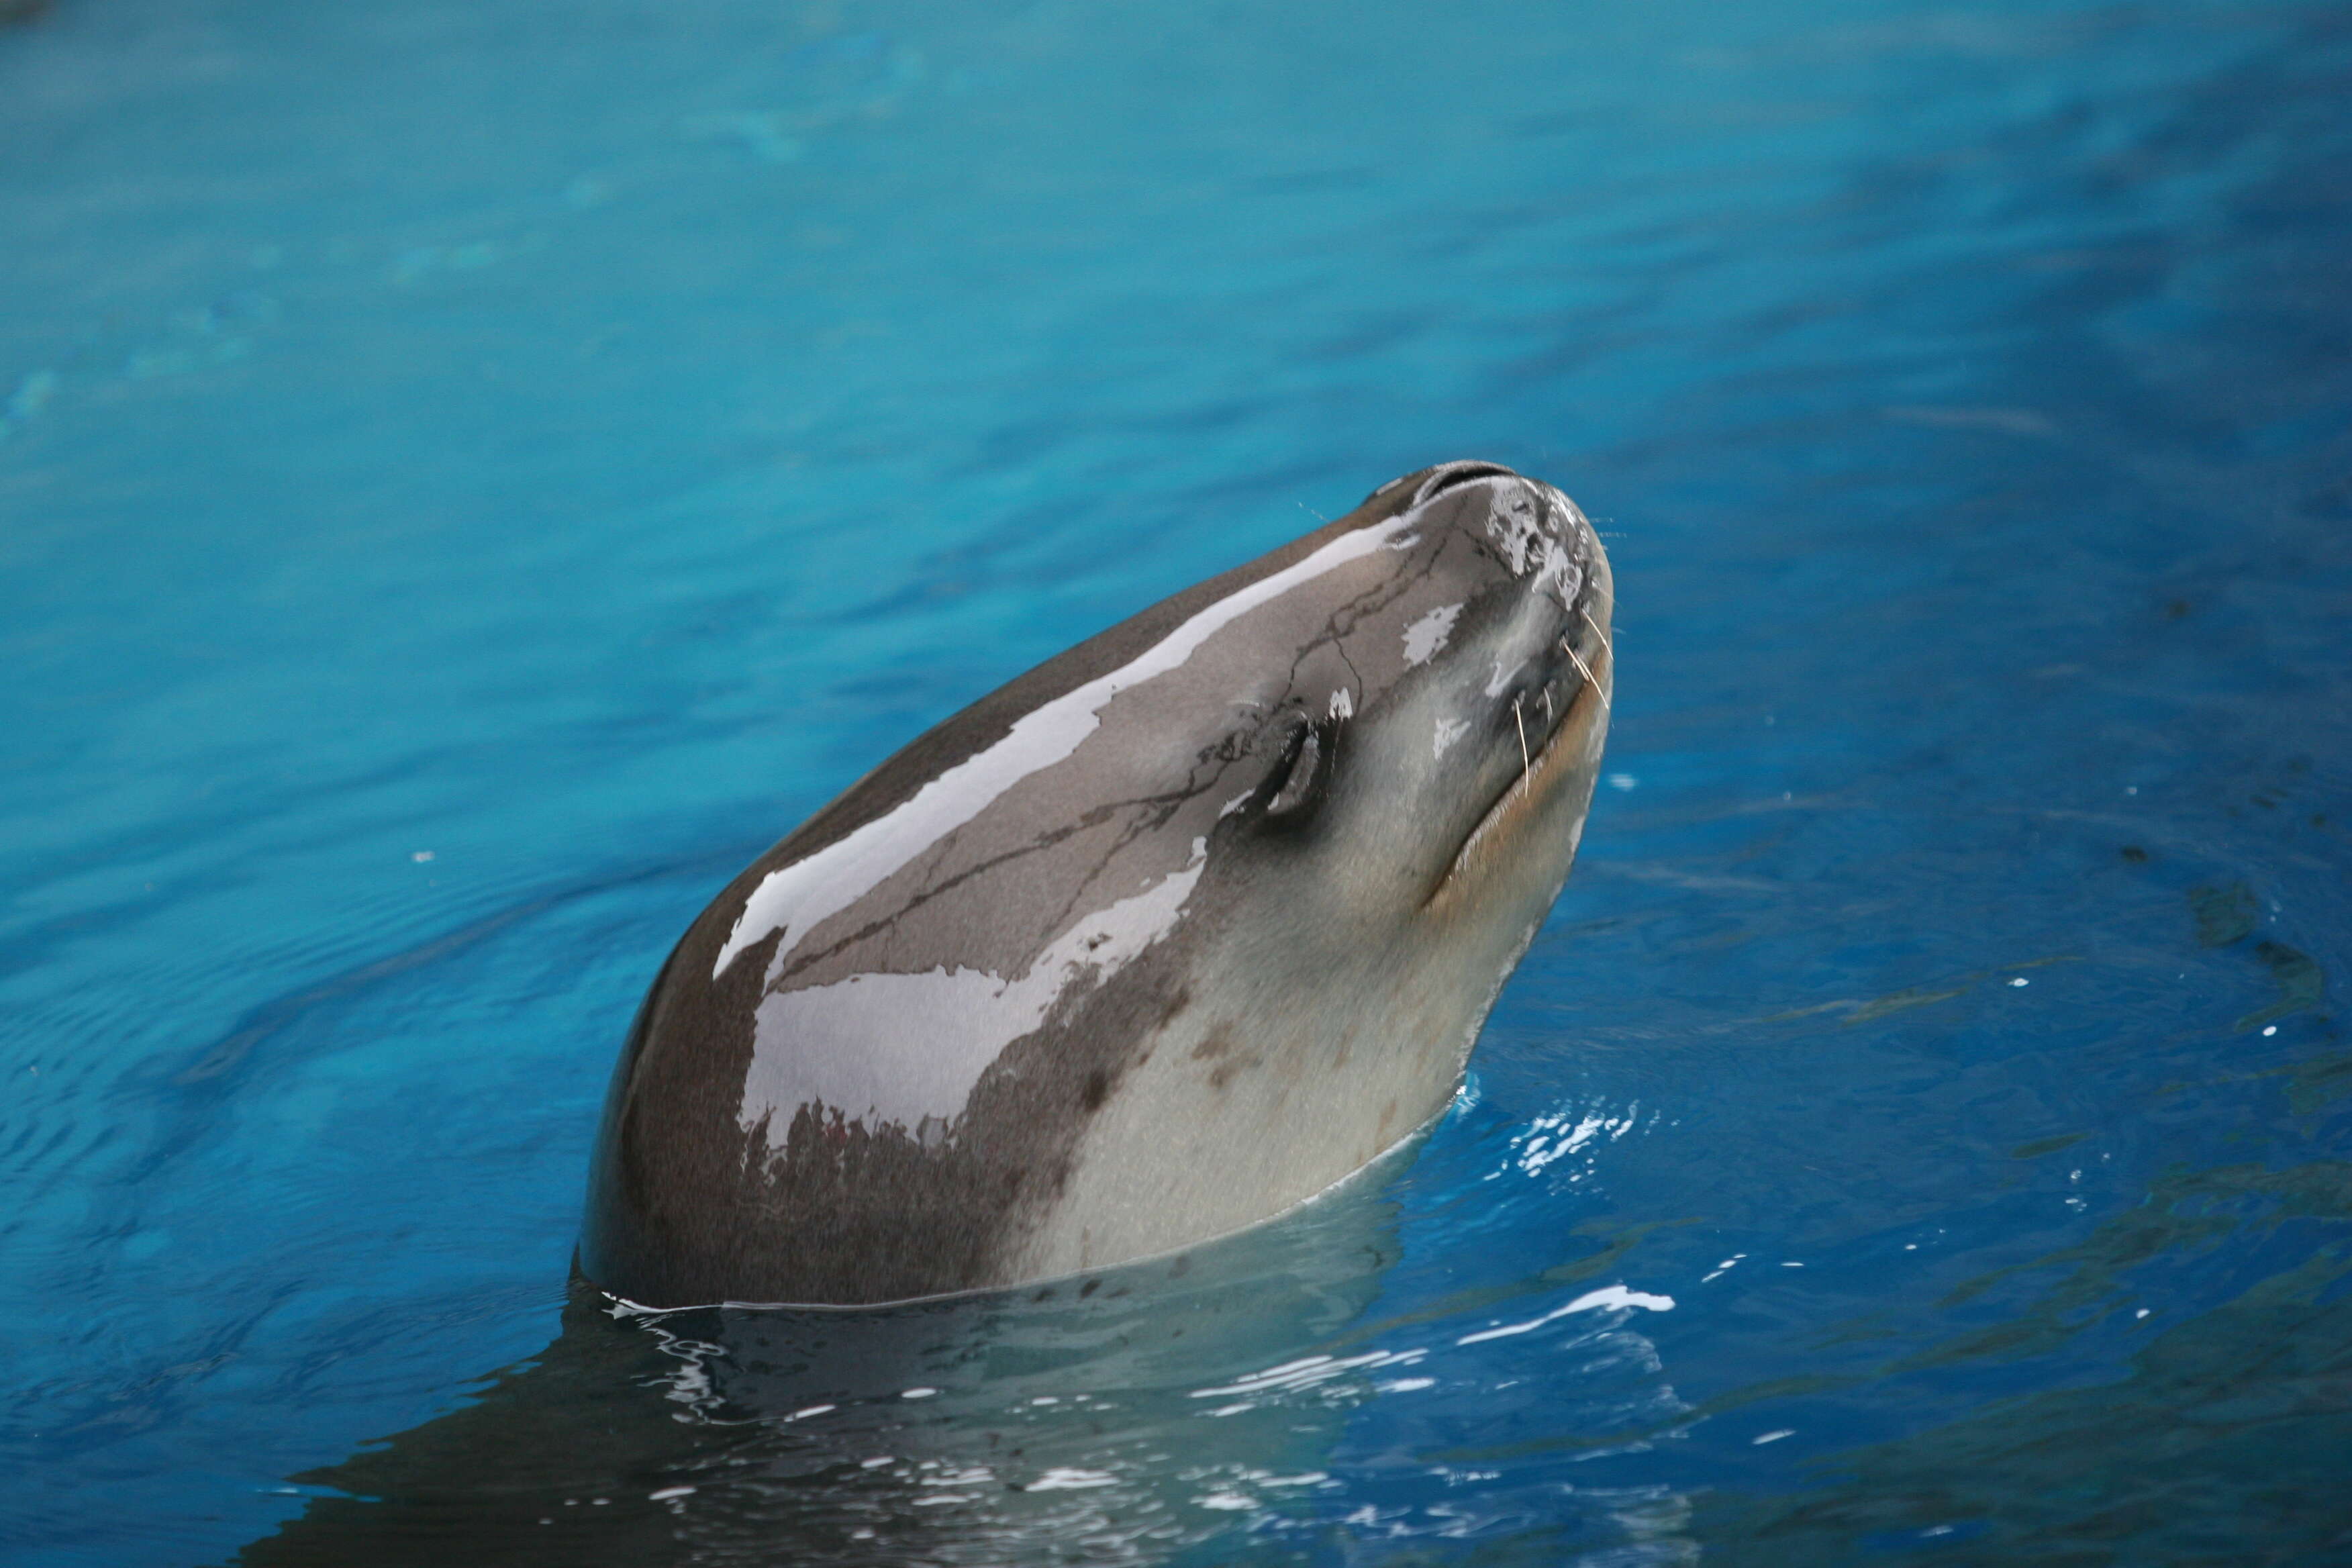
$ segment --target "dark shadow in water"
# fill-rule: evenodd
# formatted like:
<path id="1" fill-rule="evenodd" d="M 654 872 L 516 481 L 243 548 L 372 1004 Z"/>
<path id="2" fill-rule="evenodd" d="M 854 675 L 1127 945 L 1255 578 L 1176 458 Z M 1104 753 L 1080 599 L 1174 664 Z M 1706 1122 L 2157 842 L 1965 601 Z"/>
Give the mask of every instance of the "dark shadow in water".
<path id="1" fill-rule="evenodd" d="M 1394 1206 L 1379 1194 L 1401 1163 L 1393 1155 L 1341 1191 L 1276 1224 L 1179 1257 L 1046 1286 L 877 1310 L 709 1309 L 656 1315 L 617 1314 L 608 1298 L 575 1280 L 559 1338 L 536 1358 L 503 1372 L 460 1409 L 296 1480 L 337 1489 L 236 1559 L 245 1568 L 506 1565 L 1104 1563 L 1160 1561 L 1238 1525 L 1326 1454 L 1381 1359 L 1345 1342 L 1396 1253 Z"/>
<path id="2" fill-rule="evenodd" d="M 2235 1021 L 2235 1031 L 2246 1034 L 2300 1012 L 2319 1010 L 2325 1004 L 2326 980 L 2324 970 L 2315 959 L 2273 938 L 2255 942 L 2252 952 L 2270 970 L 2279 995 L 2271 1005 L 2252 1012 Z M 2231 946 L 2253 934 L 2260 927 L 2260 904 L 2252 890 L 2242 881 L 2219 888 L 2191 888 L 2188 893 L 2200 946 L 2216 947 Z"/>
<path id="3" fill-rule="evenodd" d="M 1999 1404 L 1971 1418 L 1822 1460 L 1829 1484 L 1791 1497 L 1702 1499 L 1698 1534 L 1709 1560 L 1738 1565 L 1816 1565 L 1880 1558 L 1889 1550 L 1930 1547 L 1935 1562 L 1957 1563 L 2307 1563 L 2352 1562 L 2352 1300 L 2340 1283 L 2352 1269 L 2352 1248 L 2338 1241 L 2211 1310 L 2158 1333 L 2132 1355 L 2129 1376 L 2097 1387 L 2046 1391 Z M 2251 1165 L 2168 1174 L 2145 1204 L 2105 1223 L 2084 1242 L 2042 1261 L 2066 1270 L 2015 1322 L 1958 1338 L 1890 1372 L 2035 1355 L 2125 1310 L 2130 1300 L 2123 1270 L 2161 1259 L 2179 1265 L 2242 1226 L 2352 1221 L 2352 1164 L 2316 1162 L 2275 1172 Z M 1990 1276 L 1956 1292 L 1956 1301 L 1998 1281 Z"/>

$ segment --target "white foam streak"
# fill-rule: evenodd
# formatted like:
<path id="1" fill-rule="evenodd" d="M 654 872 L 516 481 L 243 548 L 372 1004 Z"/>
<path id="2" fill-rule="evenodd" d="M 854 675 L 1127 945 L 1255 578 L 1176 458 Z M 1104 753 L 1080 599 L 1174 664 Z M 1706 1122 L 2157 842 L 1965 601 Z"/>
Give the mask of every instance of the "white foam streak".
<path id="1" fill-rule="evenodd" d="M 1426 1351 L 1416 1349 L 1401 1352 L 1375 1352 L 1345 1359 L 1318 1354 L 1261 1371 L 1222 1386 L 1191 1391 L 1189 1398 L 1221 1398 L 1310 1387 L 1358 1369 L 1412 1365 L 1423 1358 Z M 1211 1414 L 1221 1415 L 1228 1413 L 1221 1410 Z"/>
<path id="2" fill-rule="evenodd" d="M 1655 1311 L 1672 1310 L 1676 1303 L 1669 1297 L 1632 1290 L 1622 1285 L 1614 1285 L 1590 1292 L 1556 1310 L 1526 1322 L 1504 1325 L 1464 1336 L 1455 1342 L 1458 1347 L 1531 1331 L 1563 1317 L 1579 1312 L 1600 1309 L 1629 1310 L 1636 1308 Z"/>
<path id="3" fill-rule="evenodd" d="M 1088 1470 L 1076 1468 L 1057 1467 L 1050 1468 L 1023 1489 L 1033 1492 L 1066 1489 L 1086 1489 L 1116 1484 L 1117 1477 L 1110 1472 Z"/>

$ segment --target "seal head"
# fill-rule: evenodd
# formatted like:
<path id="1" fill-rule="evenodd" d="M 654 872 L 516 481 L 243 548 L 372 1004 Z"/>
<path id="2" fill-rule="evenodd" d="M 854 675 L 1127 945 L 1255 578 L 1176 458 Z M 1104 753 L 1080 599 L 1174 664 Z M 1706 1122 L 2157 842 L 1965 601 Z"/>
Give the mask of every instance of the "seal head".
<path id="1" fill-rule="evenodd" d="M 1591 524 L 1561 492 L 1489 463 L 1458 462 L 1393 480 L 1341 520 L 1156 605 L 1028 672 L 918 738 L 757 860 L 701 914 L 669 956 L 635 1022 L 614 1076 L 593 1165 L 580 1268 L 606 1290 L 647 1306 L 744 1301 L 855 1304 L 903 1300 L 1066 1274 L 1176 1249 L 1282 1213 L 1370 1162 L 1444 1109 L 1485 1015 L 1562 886 L 1580 835 L 1601 756 L 1612 674 L 1610 569 Z"/>

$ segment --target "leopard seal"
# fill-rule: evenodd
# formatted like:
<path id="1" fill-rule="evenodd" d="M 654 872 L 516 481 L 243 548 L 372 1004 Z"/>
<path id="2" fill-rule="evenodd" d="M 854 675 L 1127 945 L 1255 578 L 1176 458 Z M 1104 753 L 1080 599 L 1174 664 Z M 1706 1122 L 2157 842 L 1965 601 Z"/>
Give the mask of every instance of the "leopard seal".
<path id="1" fill-rule="evenodd" d="M 593 1155 L 578 1269 L 623 1300 L 656 1308 L 733 1301 L 862 1306 L 1045 1279 L 1181 1249 L 1286 1211 L 1373 1161 L 1444 1109 L 1486 1013 L 1561 889 L 1580 837 L 1602 752 L 1612 679 L 1611 570 L 1591 524 L 1559 490 L 1489 462 L 1451 462 L 1391 481 L 1339 521 L 1160 603 L 1027 672 L 914 740 L 745 868 L 691 924 L 656 977 L 620 1053 Z"/>

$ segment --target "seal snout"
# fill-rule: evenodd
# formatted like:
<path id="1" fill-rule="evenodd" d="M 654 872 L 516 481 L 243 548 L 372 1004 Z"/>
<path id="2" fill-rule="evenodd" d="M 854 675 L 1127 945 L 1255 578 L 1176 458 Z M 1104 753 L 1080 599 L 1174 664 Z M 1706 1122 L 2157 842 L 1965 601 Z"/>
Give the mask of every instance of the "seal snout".
<path id="1" fill-rule="evenodd" d="M 1487 695 L 1499 702 L 1495 727 L 1499 735 L 1520 737 L 1523 767 L 1542 752 L 1584 692 L 1591 691 L 1605 708 L 1610 577 L 1597 533 L 1574 502 L 1553 487 L 1509 474 L 1507 482 L 1496 483 L 1485 532 L 1504 565 L 1525 587 L 1508 637 L 1511 653 L 1499 659 Z M 1519 662 L 1507 670 L 1506 660 L 1515 656 Z"/>
<path id="2" fill-rule="evenodd" d="M 1597 532 L 1575 503 L 1555 488 L 1487 463 L 1464 462 L 1432 470 L 1417 493 L 1427 498 L 1445 497 L 1439 510 L 1476 542 L 1494 613 L 1486 633 L 1457 667 L 1459 714 L 1484 744 L 1457 753 L 1467 816 L 1455 818 L 1460 838 L 1429 900 L 1445 898 L 1468 868 L 1488 864 L 1495 847 L 1549 814 L 1545 803 L 1584 769 L 1596 732 L 1605 727 L 1610 701 L 1612 578 Z"/>

